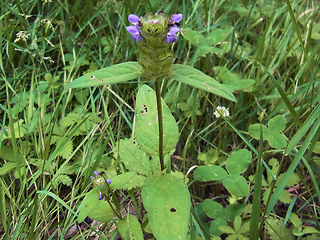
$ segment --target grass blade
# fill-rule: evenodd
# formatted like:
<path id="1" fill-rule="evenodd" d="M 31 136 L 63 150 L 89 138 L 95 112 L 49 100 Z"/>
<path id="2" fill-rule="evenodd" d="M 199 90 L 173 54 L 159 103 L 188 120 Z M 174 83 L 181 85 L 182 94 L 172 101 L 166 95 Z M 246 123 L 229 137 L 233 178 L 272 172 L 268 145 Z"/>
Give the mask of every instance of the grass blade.
<path id="1" fill-rule="evenodd" d="M 257 160 L 257 167 L 255 175 L 254 189 L 253 198 L 252 213 L 250 221 L 250 229 L 249 236 L 250 240 L 257 240 L 259 236 L 259 221 L 261 209 L 260 204 L 261 206 L 261 195 L 262 175 L 262 164 L 263 144 L 263 136 L 262 125 L 260 122 L 260 137 L 259 152 Z"/>

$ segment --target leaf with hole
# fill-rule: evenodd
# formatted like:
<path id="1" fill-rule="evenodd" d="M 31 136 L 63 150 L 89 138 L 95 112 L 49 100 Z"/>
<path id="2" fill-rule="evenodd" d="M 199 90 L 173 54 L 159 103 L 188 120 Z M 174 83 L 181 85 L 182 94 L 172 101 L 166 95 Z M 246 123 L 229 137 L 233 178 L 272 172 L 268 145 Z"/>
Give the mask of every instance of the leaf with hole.
<path id="1" fill-rule="evenodd" d="M 152 171 L 149 158 L 145 152 L 136 144 L 130 139 L 124 139 L 120 140 L 119 148 L 119 152 L 120 160 L 125 166 L 129 171 L 135 171 L 144 175 L 148 175 L 152 174 Z"/>
<path id="2" fill-rule="evenodd" d="M 137 96 L 135 113 L 136 111 L 136 121 L 135 132 L 136 140 L 140 147 L 146 152 L 152 155 L 159 155 L 159 134 L 158 115 L 156 99 L 156 94 L 153 89 L 146 85 L 140 86 Z M 162 98 L 161 104 L 162 105 L 163 123 L 163 153 L 164 155 L 171 151 L 176 145 L 178 141 L 179 134 L 178 130 L 178 126 L 175 120 L 168 107 Z"/>
<path id="3" fill-rule="evenodd" d="M 187 235 L 191 204 L 190 199 L 190 195 L 186 183 L 182 180 L 172 175 L 165 174 L 167 175 L 150 176 L 147 179 L 141 193 L 143 200 L 143 204 L 148 213 L 148 218 L 153 234 L 157 240 L 167 240 L 169 239 L 182 240 L 186 239 Z"/>

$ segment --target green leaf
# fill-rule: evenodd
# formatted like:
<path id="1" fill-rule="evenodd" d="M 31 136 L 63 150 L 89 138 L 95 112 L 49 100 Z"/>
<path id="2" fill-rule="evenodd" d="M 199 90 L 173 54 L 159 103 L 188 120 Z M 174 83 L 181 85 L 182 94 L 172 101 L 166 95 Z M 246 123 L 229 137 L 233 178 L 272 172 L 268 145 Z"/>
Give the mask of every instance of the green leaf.
<path id="1" fill-rule="evenodd" d="M 150 175 L 152 172 L 150 164 L 149 158 L 146 153 L 139 148 L 138 145 L 133 143 L 131 139 L 122 139 L 124 140 L 120 140 L 119 151 L 120 160 L 125 166 L 129 171 L 133 171 L 146 175 Z"/>
<path id="2" fill-rule="evenodd" d="M 134 188 L 137 187 L 142 187 L 144 183 L 145 179 L 145 177 L 141 175 L 137 175 L 137 173 L 135 172 L 125 172 L 127 173 L 123 173 L 112 178 L 112 182 L 111 182 L 110 186 L 112 190 L 121 189 L 129 190 Z"/>
<path id="3" fill-rule="evenodd" d="M 249 184 L 248 186 L 246 179 L 242 176 L 233 174 L 225 177 L 224 178 L 222 182 L 223 184 L 229 192 L 231 194 L 238 198 L 245 197 L 249 194 Z"/>
<path id="4" fill-rule="evenodd" d="M 192 67 L 180 64 L 174 64 L 172 68 L 173 68 L 174 74 L 173 72 L 172 78 L 178 81 L 189 85 L 196 88 L 209 92 L 232 101 L 236 102 L 236 99 L 232 93 L 232 92 L 228 86 L 221 84 L 211 77 L 196 69 Z"/>
<path id="5" fill-rule="evenodd" d="M 269 120 L 268 125 L 268 129 L 267 127 L 263 125 L 262 127 L 263 133 L 263 137 L 268 140 L 269 145 L 274 148 L 279 149 L 281 149 L 285 147 L 287 143 L 286 138 L 280 131 L 282 131 L 285 127 L 285 121 L 284 117 L 279 115 Z M 260 139 L 260 124 L 252 124 L 254 125 L 250 125 L 248 131 L 251 136 L 256 139 Z M 277 125 L 278 123 L 279 121 L 279 126 Z"/>
<path id="6" fill-rule="evenodd" d="M 222 167 L 218 166 L 199 166 L 194 172 L 194 179 L 200 181 L 206 181 L 221 180 L 227 176 L 227 173 Z"/>
<path id="7" fill-rule="evenodd" d="M 130 80 L 138 78 L 140 75 L 141 66 L 136 62 L 125 62 L 98 70 L 87 74 L 72 81 L 68 86 L 70 88 L 82 88 L 100 86 L 109 84 L 122 83 L 126 82 Z"/>
<path id="8" fill-rule="evenodd" d="M 266 222 L 265 227 L 270 237 L 270 239 L 275 240 L 293 240 L 295 239 L 290 230 L 286 228 L 286 227 L 282 221 L 271 217 L 270 216 Z"/>
<path id="9" fill-rule="evenodd" d="M 11 171 L 17 167 L 17 163 L 15 162 L 7 162 L 1 167 L 0 168 L 0 175 L 3 175 Z"/>
<path id="10" fill-rule="evenodd" d="M 320 154 L 320 141 L 316 142 L 316 143 L 313 149 L 313 153 Z"/>
<path id="11" fill-rule="evenodd" d="M 242 224 L 242 221 L 240 216 L 236 216 L 233 223 L 234 227 L 234 229 L 237 233 L 239 231 Z"/>
<path id="12" fill-rule="evenodd" d="M 70 141 L 66 142 L 63 147 L 59 153 L 59 157 L 60 156 L 65 159 L 67 159 L 71 154 L 73 150 L 73 143 L 70 139 Z M 65 139 L 60 139 L 63 140 Z"/>
<path id="13" fill-rule="evenodd" d="M 274 117 L 268 121 L 268 127 L 270 131 L 275 132 L 280 132 L 284 130 L 286 125 L 286 120 L 284 116 L 280 115 Z"/>
<path id="14" fill-rule="evenodd" d="M 224 233 L 231 234 L 235 234 L 235 230 L 229 226 L 219 226 L 219 230 L 223 232 Z"/>
<path id="15" fill-rule="evenodd" d="M 157 108 L 156 99 L 156 95 L 153 89 L 146 85 L 141 86 L 137 95 L 136 104 L 136 125 L 135 130 L 136 140 L 143 150 L 152 155 L 158 155 L 159 153 L 158 147 L 159 143 L 158 115 Z M 164 155 L 174 148 L 178 141 L 179 134 L 178 130 L 178 126 L 168 107 L 162 98 L 163 129 L 163 151 Z"/>
<path id="16" fill-rule="evenodd" d="M 16 165 L 16 162 L 24 162 L 22 154 L 18 151 L 16 157 L 20 159 L 17 159 L 15 158 L 13 149 L 12 145 L 4 145 L 3 143 L 0 149 L 0 158 L 1 158 L 7 161 L 11 161 L 15 163 Z"/>
<path id="17" fill-rule="evenodd" d="M 252 124 L 251 126 L 250 124 L 248 131 L 251 137 L 252 137 L 259 140 L 260 138 L 260 124 Z M 267 127 L 263 125 L 262 124 L 263 138 L 266 139 L 268 135 L 269 137 L 269 131 Z"/>
<path id="18" fill-rule="evenodd" d="M 152 176 L 148 177 L 141 192 L 144 206 L 148 213 L 148 218 L 153 234 L 157 240 L 166 240 L 170 239 L 181 240 L 185 240 L 187 236 L 191 205 L 190 200 L 190 195 L 186 183 L 173 175 L 166 175 Z"/>
<path id="19" fill-rule="evenodd" d="M 59 183 L 61 183 L 65 185 L 70 186 L 72 185 L 72 180 L 69 176 L 64 174 L 59 174 L 61 175 L 56 176 L 52 182 L 52 183 L 55 188 L 58 187 Z"/>
<path id="20" fill-rule="evenodd" d="M 19 119 L 18 121 L 14 122 L 13 126 L 14 128 L 14 135 L 16 139 L 21 138 L 27 133 L 27 128 L 25 124 L 23 119 Z M 2 141 L 6 139 L 11 139 L 13 136 L 13 134 L 11 134 L 9 127 L 5 126 L 4 129 L 4 134 L 2 136 Z M 2 131 L 1 129 L 0 131 Z"/>
<path id="21" fill-rule="evenodd" d="M 216 149 L 210 149 L 208 152 L 204 153 L 203 152 L 198 155 L 197 159 L 204 162 L 204 165 L 214 164 L 218 159 L 218 157 L 219 151 Z"/>
<path id="22" fill-rule="evenodd" d="M 252 86 L 255 82 L 255 80 L 251 79 L 241 79 L 239 75 L 239 74 L 232 72 L 228 69 L 225 67 L 215 67 L 215 71 L 219 72 L 218 73 L 217 77 L 216 75 L 217 80 L 220 80 L 221 78 L 222 83 L 226 84 L 233 92 L 238 90 L 242 90 L 250 92 L 250 90 L 251 92 L 253 87 Z"/>
<path id="23" fill-rule="evenodd" d="M 184 29 L 183 29 L 182 33 L 183 37 L 189 41 L 191 43 L 197 46 L 206 44 L 206 40 L 204 36 L 199 32 L 188 28 Z"/>
<path id="24" fill-rule="evenodd" d="M 243 206 L 245 205 L 237 204 L 230 204 L 226 206 L 224 210 L 225 216 L 228 221 L 233 221 L 236 216 L 240 216 L 243 212 L 245 207 Z"/>
<path id="25" fill-rule="evenodd" d="M 268 140 L 270 146 L 277 149 L 281 149 L 285 147 L 287 143 L 286 137 L 281 133 L 273 133 L 271 134 L 267 137 L 267 141 Z"/>
<path id="26" fill-rule="evenodd" d="M 246 171 L 252 160 L 252 153 L 245 149 L 240 149 L 242 150 L 239 150 L 232 152 L 225 163 L 227 171 L 230 173 L 228 174 L 240 174 Z"/>
<path id="27" fill-rule="evenodd" d="M 206 199 L 201 203 L 203 210 L 208 217 L 215 219 L 224 217 L 223 210 L 223 209 L 222 205 L 210 199 Z"/>
<path id="28" fill-rule="evenodd" d="M 226 220 L 221 218 L 218 218 L 216 219 L 212 221 L 211 220 L 209 231 L 211 235 L 218 236 L 222 234 L 223 232 L 218 228 L 221 227 L 227 226 L 227 222 Z"/>
<path id="29" fill-rule="evenodd" d="M 111 220 L 115 216 L 113 211 L 110 205 L 107 201 L 101 200 L 99 200 L 99 192 L 101 189 L 101 187 L 96 187 L 88 192 L 79 207 L 79 212 L 77 221 L 79 223 L 84 221 L 85 217 L 89 217 L 92 219 L 103 222 L 107 222 Z"/>
<path id="30" fill-rule="evenodd" d="M 227 29 L 213 29 L 206 38 L 206 44 L 211 45 L 215 45 L 221 42 L 226 39 L 231 32 L 232 32 L 232 28 L 231 27 Z"/>
<path id="31" fill-rule="evenodd" d="M 116 224 L 118 230 L 124 240 L 143 240 L 143 234 L 141 228 L 141 226 L 138 220 L 134 215 L 130 214 L 129 214 L 122 220 L 121 220 L 117 223 Z"/>

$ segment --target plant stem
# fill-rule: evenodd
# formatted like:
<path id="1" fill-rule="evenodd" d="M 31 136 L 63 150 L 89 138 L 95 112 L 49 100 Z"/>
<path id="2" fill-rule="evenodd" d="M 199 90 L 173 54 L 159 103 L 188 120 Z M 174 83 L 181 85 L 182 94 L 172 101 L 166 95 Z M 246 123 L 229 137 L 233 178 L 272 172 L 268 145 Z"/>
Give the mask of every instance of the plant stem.
<path id="1" fill-rule="evenodd" d="M 160 86 L 161 80 L 156 78 L 155 83 L 156 96 L 157 104 L 158 117 L 159 133 L 159 157 L 161 169 L 161 171 L 164 171 L 165 167 L 164 168 L 163 150 L 163 117 L 162 113 L 161 96 Z"/>

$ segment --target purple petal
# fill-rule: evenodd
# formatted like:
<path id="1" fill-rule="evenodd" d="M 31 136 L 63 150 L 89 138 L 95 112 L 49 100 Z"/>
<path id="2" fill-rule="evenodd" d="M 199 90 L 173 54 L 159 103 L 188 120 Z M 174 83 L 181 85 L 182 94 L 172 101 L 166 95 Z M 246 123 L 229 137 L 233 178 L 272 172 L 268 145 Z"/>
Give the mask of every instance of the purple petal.
<path id="1" fill-rule="evenodd" d="M 139 19 L 140 21 L 139 17 L 133 14 L 130 14 L 128 17 L 129 22 L 135 25 L 139 24 Z"/>
<path id="2" fill-rule="evenodd" d="M 181 30 L 182 29 L 174 26 L 172 27 L 171 27 L 168 33 L 169 34 L 175 34 Z"/>
<path id="3" fill-rule="evenodd" d="M 94 171 L 94 175 L 96 176 L 99 175 L 98 171 Z"/>
<path id="4" fill-rule="evenodd" d="M 106 181 L 109 185 L 111 183 L 111 179 L 107 179 Z"/>
<path id="5" fill-rule="evenodd" d="M 99 200 L 102 200 L 103 196 L 101 192 L 100 191 Z"/>
<path id="6" fill-rule="evenodd" d="M 125 28 L 128 30 L 127 31 L 131 34 L 131 38 L 134 42 L 134 40 L 138 41 L 142 39 L 139 28 L 138 28 L 135 26 L 129 26 Z"/>
<path id="7" fill-rule="evenodd" d="M 178 14 L 173 14 L 170 18 L 170 23 L 175 24 L 173 23 L 178 23 L 182 20 L 182 16 L 184 16 L 180 13 Z"/>
<path id="8" fill-rule="evenodd" d="M 94 176 L 91 176 L 90 179 L 93 180 L 94 178 Z"/>
<path id="9" fill-rule="evenodd" d="M 180 28 L 173 26 L 175 27 L 171 27 L 169 32 L 167 34 L 167 42 L 172 43 L 176 41 L 177 41 L 177 34 L 175 34 L 181 30 Z"/>

